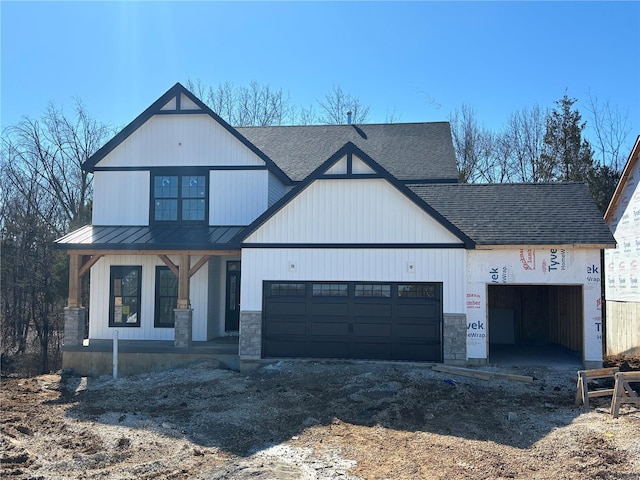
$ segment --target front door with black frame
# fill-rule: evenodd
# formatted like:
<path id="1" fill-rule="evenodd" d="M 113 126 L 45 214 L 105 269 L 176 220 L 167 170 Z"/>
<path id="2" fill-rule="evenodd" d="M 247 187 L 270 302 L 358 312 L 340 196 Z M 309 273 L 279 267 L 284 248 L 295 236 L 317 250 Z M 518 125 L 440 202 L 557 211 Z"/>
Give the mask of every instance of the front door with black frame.
<path id="1" fill-rule="evenodd" d="M 226 271 L 226 298 L 225 331 L 239 331 L 240 294 L 240 277 L 241 273 L 240 266 L 240 261 L 228 261 Z"/>

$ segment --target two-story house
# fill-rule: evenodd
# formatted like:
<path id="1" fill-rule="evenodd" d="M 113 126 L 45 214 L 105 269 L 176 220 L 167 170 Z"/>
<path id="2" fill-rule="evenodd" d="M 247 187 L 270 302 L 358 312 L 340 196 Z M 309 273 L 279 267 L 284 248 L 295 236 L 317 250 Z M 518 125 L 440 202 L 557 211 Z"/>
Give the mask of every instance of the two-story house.
<path id="1" fill-rule="evenodd" d="M 117 337 L 139 353 L 156 353 L 155 358 L 184 358 L 212 340 L 235 336 L 233 351 L 242 366 L 273 358 L 333 358 L 407 360 L 481 365 L 490 359 L 493 347 L 553 344 L 578 353 L 586 366 L 601 365 L 600 316 L 600 250 L 616 244 L 583 184 L 523 184 L 459 185 L 449 123 L 260 127 L 233 128 L 178 83 L 93 155 L 83 167 L 94 174 L 93 223 L 65 236 L 56 243 L 70 255 L 69 303 L 65 313 L 64 366 L 95 373 L 101 371 L 94 346 Z M 89 330 L 84 330 L 86 311 L 80 300 L 80 280 L 90 270 Z"/>

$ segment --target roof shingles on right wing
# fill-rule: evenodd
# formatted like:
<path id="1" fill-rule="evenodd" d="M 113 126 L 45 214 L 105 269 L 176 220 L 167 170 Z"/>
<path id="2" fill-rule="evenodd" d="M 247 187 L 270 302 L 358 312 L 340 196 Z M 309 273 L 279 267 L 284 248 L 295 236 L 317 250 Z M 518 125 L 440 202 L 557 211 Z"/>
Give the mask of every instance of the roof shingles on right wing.
<path id="1" fill-rule="evenodd" d="M 614 245 L 615 240 L 597 208 L 585 183 L 548 183 L 506 184 L 455 184 L 433 185 L 409 185 L 410 189 L 472 239 L 479 245 L 561 245 L 574 244 L 597 245 Z"/>
<path id="2" fill-rule="evenodd" d="M 457 181 L 458 176 L 449 122 L 422 123 L 322 125 L 294 126 L 238 127 L 239 132 L 273 161 L 294 181 L 302 181 L 318 167 L 348 142 L 353 143 L 399 180 L 432 180 Z"/>

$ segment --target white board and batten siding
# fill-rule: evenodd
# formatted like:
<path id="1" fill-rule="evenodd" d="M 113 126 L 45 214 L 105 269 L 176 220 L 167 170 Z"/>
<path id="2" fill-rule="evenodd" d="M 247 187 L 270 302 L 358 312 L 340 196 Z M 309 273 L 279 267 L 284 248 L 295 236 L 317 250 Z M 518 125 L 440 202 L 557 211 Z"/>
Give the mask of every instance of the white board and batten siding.
<path id="1" fill-rule="evenodd" d="M 445 313 L 464 313 L 466 274 L 465 268 L 466 254 L 465 249 L 333 249 L 295 249 L 260 249 L 248 248 L 242 250 L 241 311 L 262 311 L 262 288 L 264 280 L 289 281 L 351 281 L 374 282 L 443 282 L 443 308 Z"/>
<path id="2" fill-rule="evenodd" d="M 311 281 L 444 282 L 444 308 L 447 313 L 464 313 L 464 296 L 466 281 L 466 251 L 462 248 L 411 248 L 412 243 L 462 245 L 461 241 L 384 179 L 323 179 L 313 183 L 248 237 L 245 242 L 265 244 L 264 248 L 242 248 L 242 274 L 241 309 L 247 311 L 260 311 L 262 307 L 262 284 L 263 280 Z M 402 244 L 404 248 L 313 248 L 312 244 L 335 244 Z M 268 244 L 280 244 L 281 248 L 268 248 Z M 311 244 L 304 248 L 297 248 L 295 244 Z"/>
<path id="3" fill-rule="evenodd" d="M 319 180 L 313 183 L 248 237 L 245 243 L 393 243 L 403 243 L 462 244 L 461 240 L 454 235 L 427 214 L 393 186 L 383 179 Z"/>
<path id="4" fill-rule="evenodd" d="M 268 170 L 212 170 L 210 174 L 209 199 L 209 225 L 248 225 L 267 209 L 269 183 L 268 178 L 269 174 Z"/>
<path id="5" fill-rule="evenodd" d="M 93 181 L 94 185 L 92 220 L 92 225 L 113 225 L 132 226 L 148 225 L 149 219 L 150 171 L 99 171 L 94 173 Z"/>
<path id="6" fill-rule="evenodd" d="M 275 175 L 269 172 L 268 179 L 268 206 L 270 207 L 279 200 L 289 191 L 289 187 L 285 186 Z"/>
<path id="7" fill-rule="evenodd" d="M 114 331 L 118 330 L 118 338 L 125 340 L 174 340 L 174 328 L 154 328 L 155 298 L 155 267 L 166 265 L 155 255 L 114 255 L 101 258 L 91 269 L 91 279 L 90 286 L 91 302 L 89 310 L 89 339 L 112 339 Z M 109 327 L 110 266 L 142 266 L 141 284 L 140 327 Z M 190 290 L 191 304 L 193 311 L 193 341 L 207 341 L 207 268 L 202 267 L 190 280 Z M 193 257 L 190 263 L 195 264 L 200 257 Z M 171 257 L 176 264 L 180 259 Z"/>
<path id="8" fill-rule="evenodd" d="M 472 250 L 468 252 L 468 272 L 467 303 L 466 310 L 468 325 L 475 328 L 468 328 L 467 351 L 468 358 L 487 358 L 488 323 L 487 285 L 495 284 L 546 285 L 581 285 L 583 290 L 584 339 L 583 352 L 585 361 L 601 362 L 602 358 L 602 311 L 600 263 L 600 249 L 577 249 L 552 246 L 537 246 L 533 248 L 523 249 Z"/>
<path id="9" fill-rule="evenodd" d="M 264 166 L 265 162 L 228 131 L 207 114 L 178 115 L 156 115 L 152 117 L 99 162 L 99 167 L 168 167 L 191 166 Z"/>

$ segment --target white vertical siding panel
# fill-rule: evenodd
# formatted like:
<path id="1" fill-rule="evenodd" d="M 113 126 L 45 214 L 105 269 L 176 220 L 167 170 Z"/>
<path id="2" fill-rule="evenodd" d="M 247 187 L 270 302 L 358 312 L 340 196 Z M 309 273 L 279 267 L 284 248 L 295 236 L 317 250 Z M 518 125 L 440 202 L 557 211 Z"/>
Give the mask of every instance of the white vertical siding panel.
<path id="1" fill-rule="evenodd" d="M 92 220 L 92 225 L 149 225 L 149 196 L 150 180 L 148 171 L 101 171 L 94 174 L 93 182 L 94 186 Z"/>
<path id="2" fill-rule="evenodd" d="M 412 249 L 243 249 L 242 254 L 243 279 L 241 296 L 243 310 L 262 310 L 262 284 L 263 280 L 308 281 L 337 281 L 442 282 L 444 295 L 443 301 L 445 313 L 465 313 L 466 272 L 466 251 L 462 249 L 440 249 L 436 250 Z M 416 273 L 408 273 L 407 268 L 408 261 L 415 262 Z M 295 272 L 290 272 L 288 267 L 290 260 L 296 262 L 297 267 Z"/>
<path id="3" fill-rule="evenodd" d="M 268 172 L 264 170 L 253 171 L 221 170 L 210 171 L 210 178 L 209 221 L 210 225 L 248 225 L 267 209 L 268 203 Z"/>
<path id="4" fill-rule="evenodd" d="M 119 339 L 128 340 L 174 340 L 174 328 L 154 328 L 155 300 L 155 267 L 165 265 L 156 255 L 114 255 L 101 258 L 91 269 L 91 280 L 90 284 L 91 302 L 89 310 L 89 339 L 112 339 L 114 330 L 118 331 Z M 109 327 L 110 265 L 142 266 L 142 281 L 140 327 Z M 194 340 L 206 340 L 208 280 L 204 266 L 191 278 L 191 299 L 193 311 L 193 322 Z M 175 264 L 179 263 L 179 257 L 169 256 Z M 190 263 L 195 264 L 199 258 L 195 256 Z"/>
<path id="5" fill-rule="evenodd" d="M 173 167 L 181 165 L 198 166 L 249 165 L 265 165 L 264 161 L 257 156 L 210 116 L 206 114 L 177 115 L 157 115 L 152 117 L 104 158 L 99 163 L 99 167 L 127 167 L 140 166 L 145 167 L 162 166 Z"/>
<path id="6" fill-rule="evenodd" d="M 208 301 L 208 280 L 207 269 L 204 265 L 190 280 L 190 295 L 192 312 L 193 326 L 192 339 L 195 341 L 207 341 L 207 323 Z M 194 255 L 191 259 L 191 265 L 193 265 L 202 257 Z"/>
<path id="7" fill-rule="evenodd" d="M 446 229 L 385 180 L 381 179 L 362 179 L 352 180 L 336 179 L 334 180 L 319 180 L 315 182 L 278 212 L 248 238 L 246 242 L 267 243 L 453 243 L 462 243 L 458 238 Z"/>
<path id="8" fill-rule="evenodd" d="M 268 178 L 268 205 L 269 207 L 275 203 L 286 194 L 287 190 L 283 183 L 276 177 L 271 173 L 269 173 Z"/>

